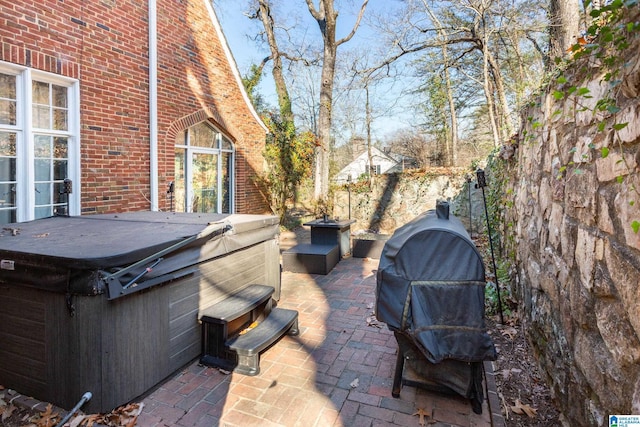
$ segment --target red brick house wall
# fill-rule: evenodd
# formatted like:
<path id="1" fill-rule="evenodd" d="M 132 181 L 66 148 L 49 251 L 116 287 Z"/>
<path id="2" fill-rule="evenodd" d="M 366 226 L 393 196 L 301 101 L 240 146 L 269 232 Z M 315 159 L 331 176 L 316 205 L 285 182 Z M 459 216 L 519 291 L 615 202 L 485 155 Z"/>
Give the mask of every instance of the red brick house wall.
<path id="1" fill-rule="evenodd" d="M 150 155 L 148 2 L 140 0 L 48 0 L 16 1 L 0 0 L 0 60 L 79 79 L 80 83 L 81 167 L 81 204 L 83 213 L 104 213 L 124 211 L 147 210 L 151 208 Z M 174 176 L 174 147 L 176 135 L 187 127 L 208 118 L 234 142 L 236 149 L 236 174 L 235 211 L 241 213 L 267 213 L 268 206 L 250 177 L 263 169 L 265 130 L 248 105 L 234 74 L 235 64 L 229 62 L 207 7 L 208 0 L 157 0 L 158 90 L 158 208 L 168 210 L 166 191 Z"/>

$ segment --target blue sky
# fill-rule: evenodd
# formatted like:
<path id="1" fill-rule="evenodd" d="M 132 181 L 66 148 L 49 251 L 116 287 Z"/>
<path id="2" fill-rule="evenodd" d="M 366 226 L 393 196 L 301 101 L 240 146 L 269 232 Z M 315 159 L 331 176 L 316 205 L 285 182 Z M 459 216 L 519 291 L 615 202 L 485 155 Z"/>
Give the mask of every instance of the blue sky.
<path id="1" fill-rule="evenodd" d="M 241 74 L 246 74 L 252 64 L 258 64 L 268 53 L 268 48 L 251 39 L 250 36 L 258 33 L 262 28 L 258 20 L 251 20 L 244 15 L 248 8 L 248 0 L 214 0 L 214 8 L 222 27 Z M 279 8 L 273 11 L 276 18 L 284 12 L 287 16 L 296 18 L 296 28 L 306 30 L 308 39 L 320 43 L 320 36 L 318 26 L 309 13 L 304 0 L 285 0 L 280 2 Z M 396 129 L 408 127 L 411 120 L 406 107 L 391 117 L 377 118 L 373 124 L 375 137 L 383 139 L 385 135 Z M 336 8 L 340 7 L 339 23 L 337 38 L 344 37 L 351 29 L 355 21 L 355 15 L 360 5 L 360 0 L 347 0 L 341 3 L 337 2 Z M 369 47 L 375 45 L 376 34 L 363 22 L 353 39 L 339 48 L 338 55 L 352 49 L 359 49 L 370 50 Z M 263 78 L 263 82 L 259 88 L 260 92 L 272 106 L 277 103 L 271 75 L 268 71 Z M 382 2 L 372 0 L 368 5 L 366 14 L 383 13 L 385 8 L 393 7 L 393 1 L 386 0 Z M 396 87 L 387 91 L 387 95 L 397 97 L 400 92 L 396 83 Z M 350 11 L 346 5 L 350 5 Z"/>

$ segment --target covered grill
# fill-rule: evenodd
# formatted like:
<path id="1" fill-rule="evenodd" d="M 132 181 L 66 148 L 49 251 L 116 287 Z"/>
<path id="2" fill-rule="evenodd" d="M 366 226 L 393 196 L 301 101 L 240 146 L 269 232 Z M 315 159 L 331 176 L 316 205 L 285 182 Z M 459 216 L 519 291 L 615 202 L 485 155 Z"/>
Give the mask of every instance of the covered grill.
<path id="1" fill-rule="evenodd" d="M 453 391 L 471 400 L 474 411 L 480 412 L 483 399 L 482 378 L 482 361 L 496 359 L 496 353 L 493 343 L 485 329 L 484 304 L 485 271 L 481 256 L 461 222 L 449 213 L 449 203 L 439 202 L 436 210 L 430 210 L 397 230 L 387 242 L 382 252 L 377 276 L 376 311 L 378 320 L 385 322 L 394 333 L 399 345 L 398 361 L 392 394 L 398 397 L 402 383 L 412 383 L 406 379 L 408 370 L 419 377 L 417 385 L 423 383 L 438 389 Z"/>

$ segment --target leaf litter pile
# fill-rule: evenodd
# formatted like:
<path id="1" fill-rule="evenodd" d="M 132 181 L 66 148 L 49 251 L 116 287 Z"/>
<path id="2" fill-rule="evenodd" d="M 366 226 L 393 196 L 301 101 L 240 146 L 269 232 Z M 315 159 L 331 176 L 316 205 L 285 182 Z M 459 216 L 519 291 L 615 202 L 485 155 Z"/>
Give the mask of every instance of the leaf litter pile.
<path id="1" fill-rule="evenodd" d="M 506 427 L 545 427 L 553 425 L 560 425 L 560 415 L 552 400 L 549 388 L 541 376 L 539 369 L 520 322 L 516 316 L 505 317 L 505 324 L 501 325 L 497 317 L 491 317 L 487 319 L 487 327 L 496 347 L 498 354 L 498 359 L 493 363 L 497 390 L 502 406 L 501 411 L 505 420 Z"/>
<path id="2" fill-rule="evenodd" d="M 49 404 L 44 411 L 34 410 L 11 402 L 16 393 L 0 385 L 0 426 L 5 427 L 55 427 L 62 421 L 66 414 L 59 412 L 59 409 Z M 76 413 L 64 424 L 71 427 L 116 426 L 121 427 L 135 427 L 138 416 L 141 412 L 143 407 L 143 403 L 132 403 L 115 409 L 111 412 L 107 414 L 88 414 Z"/>

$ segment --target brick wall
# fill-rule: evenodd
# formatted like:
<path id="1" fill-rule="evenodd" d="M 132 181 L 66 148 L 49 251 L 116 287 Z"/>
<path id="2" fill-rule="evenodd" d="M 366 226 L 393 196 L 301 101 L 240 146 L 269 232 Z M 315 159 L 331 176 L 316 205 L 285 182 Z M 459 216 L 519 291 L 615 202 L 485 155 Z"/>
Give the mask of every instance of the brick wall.
<path id="1" fill-rule="evenodd" d="M 150 210 L 149 147 L 148 13 L 146 1 L 130 0 L 98 0 L 89 2 L 78 0 L 44 0 L 15 2 L 0 0 L 0 31 L 2 60 L 80 79 L 81 101 L 81 148 L 82 214 L 143 210 Z M 251 176 L 263 167 L 262 153 L 266 133 L 252 115 L 244 100 L 207 11 L 205 0 L 190 0 L 186 1 L 158 0 L 158 79 L 159 209 L 169 208 L 164 196 L 173 176 L 175 134 L 180 128 L 182 118 L 204 112 L 229 134 L 236 144 L 236 211 L 242 213 L 265 213 L 268 208 L 256 187 L 252 184 Z"/>

